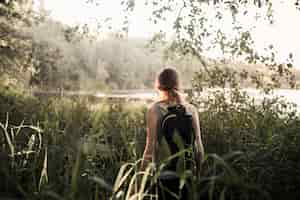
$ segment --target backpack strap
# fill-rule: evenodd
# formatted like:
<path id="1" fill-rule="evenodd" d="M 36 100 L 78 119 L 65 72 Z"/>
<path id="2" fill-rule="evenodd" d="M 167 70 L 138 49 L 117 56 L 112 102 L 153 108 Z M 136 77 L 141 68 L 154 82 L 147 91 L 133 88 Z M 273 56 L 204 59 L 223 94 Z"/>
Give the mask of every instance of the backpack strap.
<path id="1" fill-rule="evenodd" d="M 170 119 L 171 118 L 175 118 L 178 116 L 175 114 L 168 114 L 170 115 L 166 115 L 162 120 L 161 127 L 162 129 L 165 125 L 166 121 Z"/>

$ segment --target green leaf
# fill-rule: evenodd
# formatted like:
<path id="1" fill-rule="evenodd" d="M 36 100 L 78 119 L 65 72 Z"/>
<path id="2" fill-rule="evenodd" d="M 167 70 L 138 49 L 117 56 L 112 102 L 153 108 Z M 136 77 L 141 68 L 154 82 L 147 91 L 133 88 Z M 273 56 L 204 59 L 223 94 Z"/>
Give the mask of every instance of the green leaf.
<path id="1" fill-rule="evenodd" d="M 160 145 L 158 149 L 158 155 L 157 155 L 159 160 L 162 160 L 160 161 L 168 159 L 171 155 L 171 152 L 168 144 L 164 136 L 163 138 L 162 136 L 161 140 Z"/>

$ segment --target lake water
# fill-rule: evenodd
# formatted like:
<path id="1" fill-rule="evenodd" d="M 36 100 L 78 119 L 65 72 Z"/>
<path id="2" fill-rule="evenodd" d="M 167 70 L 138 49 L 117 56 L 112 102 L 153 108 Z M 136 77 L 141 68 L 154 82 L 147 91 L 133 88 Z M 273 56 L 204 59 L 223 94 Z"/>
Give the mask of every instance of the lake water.
<path id="1" fill-rule="evenodd" d="M 107 97 L 108 98 L 130 98 L 135 99 L 133 98 L 141 99 L 145 99 L 154 100 L 157 96 L 157 92 L 154 91 L 156 90 L 116 90 L 108 93 L 97 92 L 95 93 L 95 97 L 103 98 Z M 260 91 L 255 89 L 243 89 L 243 91 L 246 91 L 249 95 L 258 99 L 262 99 L 264 96 L 269 97 L 279 96 L 285 98 L 289 101 L 293 102 L 297 104 L 300 104 L 300 90 L 282 89 L 276 89 L 272 94 L 268 95 L 262 95 Z M 206 91 L 204 90 L 204 95 Z M 85 94 L 87 93 L 83 93 L 81 94 Z"/>
<path id="2" fill-rule="evenodd" d="M 272 94 L 266 95 L 267 94 L 262 94 L 261 91 L 254 89 L 243 89 L 243 91 L 246 91 L 249 96 L 254 97 L 259 103 L 264 97 L 269 98 L 276 97 L 280 97 L 285 100 L 289 102 L 297 104 L 297 108 L 300 112 L 300 90 L 282 89 L 277 89 L 272 92 Z M 126 90 L 122 91 L 113 91 L 110 93 L 103 93 L 99 92 L 95 94 L 96 97 L 105 98 L 105 97 L 110 98 L 117 98 L 134 99 L 139 100 L 152 101 L 156 99 L 157 97 L 157 93 L 153 90 Z M 208 92 L 204 90 L 203 94 L 204 95 Z"/>
<path id="3" fill-rule="evenodd" d="M 102 92 L 80 91 L 71 91 L 65 92 L 59 91 L 34 91 L 33 94 L 40 96 L 75 96 L 92 97 L 98 99 L 112 99 L 110 100 L 119 99 L 124 99 L 129 101 L 133 100 L 134 101 L 144 101 L 149 102 L 154 101 L 157 97 L 157 92 L 154 90 L 114 90 L 106 93 Z M 298 111 L 300 111 L 300 90 L 282 89 L 276 89 L 273 93 L 268 95 L 262 94 L 259 90 L 253 89 L 242 89 L 250 95 L 248 96 L 254 97 L 257 101 L 257 102 L 261 101 L 264 97 L 268 98 L 275 97 L 281 97 L 289 102 L 297 104 Z M 204 90 L 202 95 L 205 95 L 209 90 Z M 210 89 L 215 90 L 217 89 Z"/>

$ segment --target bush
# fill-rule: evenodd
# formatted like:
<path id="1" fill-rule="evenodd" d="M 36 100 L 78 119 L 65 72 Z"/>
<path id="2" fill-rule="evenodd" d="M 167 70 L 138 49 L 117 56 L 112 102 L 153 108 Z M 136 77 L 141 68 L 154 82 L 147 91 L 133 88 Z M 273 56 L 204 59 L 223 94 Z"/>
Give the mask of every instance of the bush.
<path id="1" fill-rule="evenodd" d="M 8 196 L 15 195 L 30 198 L 47 195 L 54 196 L 59 195 L 72 198 L 85 198 L 87 193 L 93 196 L 95 192 L 99 192 L 93 177 L 101 177 L 112 184 L 119 168 L 124 162 L 133 161 L 142 155 L 145 139 L 145 122 L 144 118 L 145 108 L 122 105 L 105 103 L 93 109 L 88 106 L 88 102 L 84 100 L 75 100 L 55 98 L 44 100 L 10 90 L 1 91 L 0 106 L 0 121 L 3 126 L 1 130 L 1 157 L 3 157 L 0 167 L 4 185 L 0 192 Z M 32 156 L 15 156 L 14 161 L 7 155 L 11 155 L 10 146 L 3 132 L 21 129 L 18 134 L 14 136 L 8 134 L 16 154 L 25 154 L 30 151 Z M 31 150 L 28 146 L 37 129 L 40 136 L 33 143 L 39 147 Z M 47 158 L 46 175 L 41 173 L 45 167 L 43 162 Z M 49 181 L 44 183 L 42 188 L 40 183 L 46 176 Z M 12 163 L 19 163 L 12 168 Z M 9 126 L 5 127 L 6 121 Z M 41 142 L 41 146 L 37 145 Z"/>
<path id="2" fill-rule="evenodd" d="M 1 154 L 0 172 L 1 176 L 0 193 L 9 196 L 44 199 L 106 199 L 112 195 L 117 195 L 112 186 L 117 176 L 120 167 L 141 158 L 145 143 L 145 116 L 146 106 L 127 103 L 104 103 L 91 107 L 87 101 L 58 98 L 43 100 L 27 95 L 9 90 L 3 90 L 0 95 L 1 143 Z M 285 102 L 281 98 L 265 99 L 259 104 L 240 89 L 222 89 L 212 91 L 206 95 L 193 95 L 191 101 L 199 107 L 202 135 L 207 156 L 203 166 L 201 178 L 194 180 L 192 187 L 195 192 L 196 197 L 216 199 L 222 198 L 229 199 L 283 199 L 287 197 L 292 200 L 300 197 L 297 187 L 300 183 L 300 168 L 298 158 L 300 151 L 300 120 L 293 106 Z M 129 173 L 126 181 L 119 190 L 126 194 L 131 179 L 136 173 L 137 165 L 133 164 L 134 169 Z M 113 198 L 123 199 L 127 196 L 119 194 Z M 15 156 L 11 157 L 13 148 Z"/>

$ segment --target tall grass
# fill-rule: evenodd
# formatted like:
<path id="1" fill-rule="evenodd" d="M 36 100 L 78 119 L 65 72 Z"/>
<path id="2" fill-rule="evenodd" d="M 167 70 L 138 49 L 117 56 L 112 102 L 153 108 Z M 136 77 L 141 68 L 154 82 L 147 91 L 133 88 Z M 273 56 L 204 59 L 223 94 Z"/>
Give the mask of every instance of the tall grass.
<path id="1" fill-rule="evenodd" d="M 34 97 L 9 90 L 3 90 L 0 94 L 0 154 L 1 158 L 0 167 L 0 196 L 33 199 L 143 199 L 150 197 L 156 198 L 156 193 L 149 189 L 149 183 L 155 185 L 158 171 L 150 166 L 146 172 L 139 172 L 139 163 L 145 144 L 145 115 L 146 107 L 128 103 L 124 104 L 120 103 L 111 104 L 105 103 L 95 106 L 91 109 L 85 100 L 55 99 L 42 100 Z M 221 90 L 213 92 L 207 100 L 201 96 L 193 96 L 192 102 L 199 107 L 201 128 L 206 154 L 200 177 L 192 177 L 192 183 L 186 182 L 195 199 L 300 199 L 300 194 L 297 188 L 300 184 L 300 168 L 299 164 L 300 146 L 300 122 L 299 117 L 291 105 L 279 99 L 265 100 L 258 104 L 244 93 L 233 90 L 228 94 Z M 137 181 L 141 187 L 136 188 Z"/>
<path id="2" fill-rule="evenodd" d="M 299 180 L 300 170 L 299 162 L 297 158 L 300 152 L 300 120 L 295 105 L 287 102 L 282 97 L 264 98 L 259 103 L 255 99 L 250 97 L 247 93 L 242 91 L 237 88 L 229 89 L 221 88 L 211 92 L 206 97 L 194 95 L 191 100 L 197 105 L 202 105 L 201 109 L 200 118 L 203 135 L 204 146 L 208 152 L 224 155 L 230 152 L 241 151 L 243 154 L 238 161 L 231 162 L 232 166 L 239 174 L 245 182 L 260 188 L 272 199 L 283 199 L 287 198 L 294 199 L 298 199 L 300 194 L 296 189 L 300 184 Z M 252 195 L 248 192 L 237 194 L 235 188 L 230 199 L 258 199 L 257 195 Z"/>

